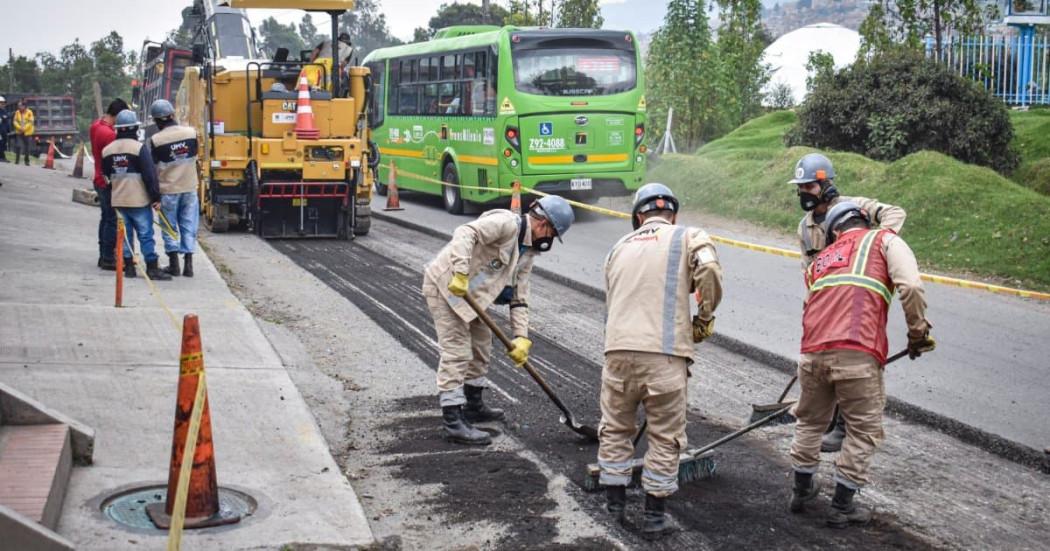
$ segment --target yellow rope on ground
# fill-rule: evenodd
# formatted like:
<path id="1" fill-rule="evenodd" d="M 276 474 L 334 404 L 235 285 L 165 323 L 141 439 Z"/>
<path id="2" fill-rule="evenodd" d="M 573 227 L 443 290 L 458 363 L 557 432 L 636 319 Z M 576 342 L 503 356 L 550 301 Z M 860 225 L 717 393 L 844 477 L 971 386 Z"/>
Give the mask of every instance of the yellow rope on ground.
<path id="1" fill-rule="evenodd" d="M 187 435 L 186 443 L 183 451 L 169 531 L 168 551 L 180 551 L 181 537 L 184 527 L 186 503 L 188 495 L 189 484 L 202 416 L 206 383 L 205 374 L 202 370 L 198 376 L 197 387 Z"/>
<path id="2" fill-rule="evenodd" d="M 141 268 L 140 272 L 146 281 L 152 295 L 172 322 L 176 331 L 181 333 L 182 329 L 182 325 L 175 314 L 163 299 L 154 283 L 148 275 L 142 255 L 133 252 L 132 257 L 134 264 Z M 126 250 L 135 251 L 131 247 L 130 232 L 126 231 L 124 237 Z M 118 209 L 116 209 L 119 215 L 123 217 L 123 213 Z"/>
<path id="3" fill-rule="evenodd" d="M 1050 293 L 1013 288 L 969 280 L 924 273 L 920 275 L 924 281 L 945 285 L 1031 299 L 1050 300 Z M 795 259 L 801 258 L 800 252 L 781 248 L 751 243 L 715 235 L 709 235 L 713 241 L 739 248 Z M 411 173 L 398 168 L 397 172 L 398 176 L 406 176 L 413 179 L 448 186 L 454 186 L 459 188 L 494 192 L 507 195 L 513 192 L 509 189 L 472 186 L 453 184 L 427 176 Z M 578 208 L 623 219 L 630 219 L 630 213 L 614 210 L 566 199 L 569 204 Z M 521 192 L 541 196 L 552 195 L 535 189 L 522 186 Z"/>

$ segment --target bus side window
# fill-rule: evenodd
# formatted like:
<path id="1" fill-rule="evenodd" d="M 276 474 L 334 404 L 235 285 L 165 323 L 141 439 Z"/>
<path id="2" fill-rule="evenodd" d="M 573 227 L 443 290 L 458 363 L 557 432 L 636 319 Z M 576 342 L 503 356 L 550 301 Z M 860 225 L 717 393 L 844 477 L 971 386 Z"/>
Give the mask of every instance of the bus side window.
<path id="1" fill-rule="evenodd" d="M 422 114 L 429 115 L 436 115 L 441 113 L 438 100 L 438 84 L 431 83 L 423 85 L 423 109 Z"/>

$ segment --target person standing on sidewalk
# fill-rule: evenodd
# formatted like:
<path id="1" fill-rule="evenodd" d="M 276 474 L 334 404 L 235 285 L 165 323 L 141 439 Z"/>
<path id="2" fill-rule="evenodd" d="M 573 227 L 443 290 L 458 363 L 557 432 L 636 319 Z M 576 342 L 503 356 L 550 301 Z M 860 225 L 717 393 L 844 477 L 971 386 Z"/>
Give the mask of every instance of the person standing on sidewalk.
<path id="1" fill-rule="evenodd" d="M 503 420 L 503 410 L 489 408 L 483 401 L 482 392 L 489 384 L 487 378 L 492 342 L 492 332 L 463 298 L 468 292 L 482 309 L 492 304 L 509 305 L 514 347 L 507 354 L 519 367 L 527 361 L 532 343 L 529 339 L 529 279 L 536 254 L 550 250 L 555 238 L 560 241 L 575 219 L 569 203 L 559 196 L 545 196 L 532 204 L 528 212 L 520 215 L 504 208 L 488 211 L 472 222 L 460 226 L 454 231 L 452 239 L 425 268 L 422 290 L 435 325 L 440 353 L 437 382 L 444 426 L 448 438 L 457 444 L 484 445 L 492 443 L 488 433 L 474 428 L 472 423 Z"/>
<path id="2" fill-rule="evenodd" d="M 606 487 L 607 510 L 622 522 L 626 504 L 626 486 L 630 483 L 634 451 L 633 440 L 637 432 L 637 409 L 641 403 L 648 421 L 648 449 L 645 455 L 641 482 L 646 494 L 642 532 L 647 535 L 658 535 L 666 530 L 666 499 L 678 489 L 679 454 L 687 447 L 686 427 L 688 366 L 692 363 L 695 345 L 713 334 L 714 312 L 722 298 L 722 270 L 712 241 L 702 229 L 675 225 L 679 204 L 672 191 L 661 183 L 648 183 L 636 191 L 632 213 L 633 232 L 618 240 L 605 261 L 607 308 L 605 354 L 600 401 L 602 416 L 599 428 L 599 449 L 600 483 Z M 690 316 L 692 293 L 699 292 L 698 314 Z"/>
<path id="3" fill-rule="evenodd" d="M 827 523 L 830 527 L 841 528 L 870 521 L 871 511 L 853 503 L 854 494 L 868 482 L 868 471 L 875 451 L 884 438 L 882 419 L 886 398 L 883 376 L 888 350 L 886 329 L 889 307 L 895 290 L 899 294 L 908 329 L 908 355 L 913 359 L 936 348 L 927 319 L 923 287 L 915 256 L 903 239 L 886 229 L 871 229 L 867 208 L 846 200 L 829 209 L 824 226 L 828 244 L 807 268 L 806 281 L 809 291 L 803 310 L 803 331 L 798 376 L 801 394 L 793 412 L 798 420 L 790 450 L 794 474 L 793 495 L 788 509 L 795 514 L 803 511 L 806 503 L 818 497 L 820 489 L 814 477 L 820 462 L 821 436 L 831 419 L 836 402 L 845 421 L 847 437 L 836 460 L 835 490 Z"/>
<path id="4" fill-rule="evenodd" d="M 195 250 L 199 216 L 197 161 L 198 145 L 196 132 L 193 128 L 179 125 L 175 119 L 174 108 L 168 100 L 158 99 L 150 106 L 150 113 L 159 131 L 149 138 L 148 143 L 153 161 L 157 169 L 161 199 L 161 212 L 164 217 L 162 235 L 169 263 L 164 272 L 172 276 L 193 277 L 192 258 Z M 180 271 L 179 258 L 180 252 L 185 260 Z"/>
<path id="5" fill-rule="evenodd" d="M 28 108 L 23 100 L 19 100 L 18 104 L 18 108 L 14 114 L 12 121 L 15 134 L 16 160 L 16 165 L 21 157 L 24 156 L 24 162 L 27 167 L 30 164 L 29 159 L 30 155 L 31 139 L 35 132 L 35 116 L 32 110 Z"/>
<path id="6" fill-rule="evenodd" d="M 94 173 L 93 186 L 99 200 L 100 212 L 100 219 L 98 229 L 99 256 L 98 267 L 107 270 L 115 270 L 116 266 L 115 258 L 116 236 L 116 212 L 111 203 L 111 189 L 103 173 L 103 149 L 111 143 L 116 140 L 116 132 L 113 127 L 116 116 L 123 110 L 128 109 L 128 104 L 118 97 L 109 104 L 105 113 L 90 126 L 89 135 L 94 163 Z"/>
<path id="7" fill-rule="evenodd" d="M 130 110 L 123 110 L 116 115 L 114 127 L 118 138 L 103 149 L 103 173 L 107 177 L 112 190 L 112 205 L 122 215 L 126 225 L 137 234 L 141 250 L 147 266 L 146 273 L 151 280 L 170 280 L 171 276 L 160 269 L 153 236 L 153 210 L 159 209 L 161 200 L 156 172 L 149 150 L 137 140 L 137 131 L 140 124 L 136 114 Z M 129 239 L 124 248 L 125 273 L 126 277 L 135 277 L 135 271 Z"/>
<path id="8" fill-rule="evenodd" d="M 826 156 L 813 152 L 802 157 L 795 166 L 794 178 L 788 183 L 795 185 L 802 209 L 806 212 L 798 226 L 798 235 L 802 257 L 802 269 L 804 274 L 815 256 L 824 249 L 826 240 L 823 222 L 829 209 L 835 205 L 845 201 L 853 202 L 866 211 L 869 220 L 878 228 L 900 233 L 906 218 L 905 210 L 897 206 L 881 203 L 876 200 L 862 197 L 842 197 L 834 184 L 835 173 L 832 163 Z M 821 452 L 840 452 L 845 436 L 845 424 L 841 415 L 836 414 L 832 423 L 822 440 Z"/>
<path id="9" fill-rule="evenodd" d="M 7 163 L 9 162 L 6 157 L 8 135 L 11 130 L 11 115 L 7 110 L 6 98 L 0 95 L 0 163 Z"/>

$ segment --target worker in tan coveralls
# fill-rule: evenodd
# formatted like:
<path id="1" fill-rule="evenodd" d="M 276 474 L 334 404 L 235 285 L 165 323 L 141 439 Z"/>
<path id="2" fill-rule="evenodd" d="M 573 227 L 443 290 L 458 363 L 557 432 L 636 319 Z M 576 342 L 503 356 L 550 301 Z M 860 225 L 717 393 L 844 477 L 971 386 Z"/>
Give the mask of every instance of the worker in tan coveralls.
<path id="1" fill-rule="evenodd" d="M 527 361 L 530 349 L 528 308 L 529 278 L 536 254 L 550 250 L 555 238 L 560 241 L 575 219 L 569 203 L 559 196 L 546 196 L 534 202 L 527 214 L 516 214 L 510 210 L 498 209 L 487 212 L 474 221 L 457 227 L 452 239 L 427 266 L 424 274 L 422 290 L 435 325 L 440 352 L 437 380 L 444 426 L 449 439 L 456 443 L 482 445 L 492 443 L 489 434 L 473 427 L 472 423 L 502 420 L 504 416 L 502 410 L 490 408 L 483 402 L 482 393 L 486 387 L 493 334 L 462 297 L 468 292 L 483 309 L 492 304 L 509 305 L 514 347 L 507 354 L 519 367 Z"/>
<path id="2" fill-rule="evenodd" d="M 641 187 L 635 195 L 632 216 L 634 230 L 614 245 L 606 260 L 607 314 L 605 349 L 606 362 L 602 374 L 600 440 L 598 460 L 601 469 L 600 483 L 606 487 L 607 510 L 623 521 L 627 485 L 631 481 L 637 408 L 641 403 L 648 421 L 648 450 L 645 455 L 642 482 L 646 495 L 642 533 L 657 534 L 665 530 L 665 499 L 678 489 L 679 453 L 686 448 L 687 379 L 695 344 L 713 334 L 714 312 L 720 301 L 722 272 L 713 243 L 703 230 L 675 225 L 679 204 L 670 189 L 661 184 L 651 183 Z M 699 291 L 699 313 L 690 319 L 691 295 Z"/>
<path id="3" fill-rule="evenodd" d="M 815 256 L 805 275 L 809 292 L 804 306 L 801 357 L 797 373 L 802 392 L 793 412 L 798 419 L 790 452 L 794 473 L 794 491 L 789 507 L 792 512 L 802 512 L 806 503 L 819 496 L 819 486 L 814 479 L 820 460 L 821 435 L 830 420 L 836 401 L 845 420 L 846 438 L 836 462 L 835 491 L 827 524 L 839 528 L 868 522 L 872 512 L 853 503 L 854 493 L 868 482 L 868 470 L 875 451 L 883 439 L 882 417 L 886 399 L 883 375 L 888 349 L 886 330 L 888 314 L 894 291 L 899 295 L 908 328 L 908 355 L 913 359 L 934 349 L 936 343 L 929 335 L 930 325 L 925 316 L 926 304 L 916 259 L 905 241 L 889 230 L 872 229 L 867 210 L 852 202 L 842 200 L 828 211 L 825 223 L 828 246 Z"/>
<path id="4" fill-rule="evenodd" d="M 862 197 L 841 197 L 833 182 L 835 175 L 834 167 L 829 159 L 822 154 L 810 153 L 801 158 L 795 166 L 794 178 L 788 183 L 796 185 L 801 207 L 806 213 L 800 221 L 797 232 L 799 240 L 803 273 L 808 268 L 814 256 L 825 248 L 824 220 L 829 208 L 844 201 L 853 202 L 866 212 L 869 220 L 878 228 L 900 233 L 907 216 L 903 208 Z M 841 415 L 836 415 L 830 428 L 822 438 L 821 452 L 839 452 L 845 435 L 845 426 Z"/>

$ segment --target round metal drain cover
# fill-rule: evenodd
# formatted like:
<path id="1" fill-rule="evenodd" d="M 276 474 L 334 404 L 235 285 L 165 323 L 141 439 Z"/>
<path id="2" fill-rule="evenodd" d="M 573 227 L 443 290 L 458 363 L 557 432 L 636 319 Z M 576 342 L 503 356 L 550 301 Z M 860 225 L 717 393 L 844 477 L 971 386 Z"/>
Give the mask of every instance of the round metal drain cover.
<path id="1" fill-rule="evenodd" d="M 102 503 L 101 508 L 104 515 L 122 525 L 138 529 L 158 530 L 146 510 L 152 504 L 164 504 L 167 492 L 167 485 L 154 485 L 125 491 L 105 499 Z M 224 487 L 219 487 L 219 512 L 216 516 L 217 519 L 233 519 L 251 516 L 257 508 L 258 504 L 254 498 L 243 492 Z"/>

